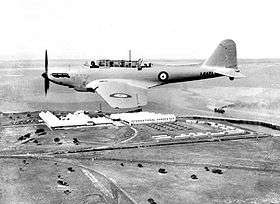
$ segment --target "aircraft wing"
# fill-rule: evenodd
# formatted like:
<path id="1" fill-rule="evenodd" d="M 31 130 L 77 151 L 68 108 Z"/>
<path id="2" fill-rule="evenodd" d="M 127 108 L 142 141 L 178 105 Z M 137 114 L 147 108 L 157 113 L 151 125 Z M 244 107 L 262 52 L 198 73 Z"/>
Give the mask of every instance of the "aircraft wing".
<path id="1" fill-rule="evenodd" d="M 86 88 L 90 88 L 93 90 L 103 98 L 111 107 L 116 108 L 133 108 L 146 105 L 147 103 L 147 89 L 146 89 L 135 82 L 135 86 L 131 80 L 114 79 L 116 80 L 109 79 L 105 79 L 103 80 L 96 80 L 91 82 L 87 84 Z"/>
<path id="2" fill-rule="evenodd" d="M 214 70 L 214 72 L 228 77 L 238 78 L 242 78 L 246 77 L 246 76 L 242 74 L 238 71 L 234 70 L 236 69 L 226 68 L 218 68 Z"/>

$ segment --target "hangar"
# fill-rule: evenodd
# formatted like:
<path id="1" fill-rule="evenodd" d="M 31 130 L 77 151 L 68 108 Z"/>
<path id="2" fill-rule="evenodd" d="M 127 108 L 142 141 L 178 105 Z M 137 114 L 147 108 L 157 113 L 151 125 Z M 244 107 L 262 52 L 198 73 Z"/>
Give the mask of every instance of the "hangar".
<path id="1" fill-rule="evenodd" d="M 41 112 L 39 115 L 44 122 L 46 123 L 49 128 L 55 128 L 72 127 L 87 126 L 100 125 L 104 125 L 113 124 L 113 121 L 107 118 L 103 117 L 91 117 L 88 115 L 83 111 L 77 111 L 72 114 L 73 113 L 68 113 L 67 116 L 59 118 L 50 112 L 48 111 L 46 112 Z"/>
<path id="2" fill-rule="evenodd" d="M 176 120 L 176 116 L 173 114 L 165 114 L 150 112 L 136 112 L 134 113 L 125 113 L 111 114 L 110 117 L 113 120 L 120 120 L 125 122 L 129 124 L 130 125 L 144 124 L 149 123 L 158 123 L 171 122 L 175 122 Z"/>

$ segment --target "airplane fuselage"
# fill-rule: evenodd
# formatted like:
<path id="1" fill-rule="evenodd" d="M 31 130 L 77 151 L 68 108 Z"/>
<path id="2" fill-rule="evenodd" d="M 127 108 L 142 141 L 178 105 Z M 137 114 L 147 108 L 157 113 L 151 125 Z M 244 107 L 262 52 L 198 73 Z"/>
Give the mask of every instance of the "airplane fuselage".
<path id="1" fill-rule="evenodd" d="M 52 68 L 48 74 L 48 78 L 53 82 L 60 85 L 64 85 L 73 88 L 78 91 L 87 91 L 86 86 L 89 82 L 96 80 L 109 79 L 122 79 L 142 81 L 153 84 L 156 86 L 165 84 L 172 83 L 212 78 L 222 76 L 222 75 L 216 73 L 212 70 L 207 67 L 201 66 L 186 65 L 188 66 L 156 66 L 149 68 L 144 68 L 140 69 L 134 68 L 123 68 L 119 67 L 101 68 L 91 68 L 87 67 L 71 68 L 67 68 L 63 69 L 59 68 Z"/>

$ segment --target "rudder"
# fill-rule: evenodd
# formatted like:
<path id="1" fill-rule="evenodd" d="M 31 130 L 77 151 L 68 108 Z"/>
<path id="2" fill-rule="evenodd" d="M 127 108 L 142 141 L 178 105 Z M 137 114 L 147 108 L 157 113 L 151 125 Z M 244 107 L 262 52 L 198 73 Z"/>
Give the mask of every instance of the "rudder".
<path id="1" fill-rule="evenodd" d="M 230 39 L 226 39 L 228 40 L 223 40 L 217 47 L 213 53 L 204 63 L 204 65 L 209 66 L 221 67 L 230 68 L 237 68 L 237 56 L 236 45 L 234 41 Z"/>

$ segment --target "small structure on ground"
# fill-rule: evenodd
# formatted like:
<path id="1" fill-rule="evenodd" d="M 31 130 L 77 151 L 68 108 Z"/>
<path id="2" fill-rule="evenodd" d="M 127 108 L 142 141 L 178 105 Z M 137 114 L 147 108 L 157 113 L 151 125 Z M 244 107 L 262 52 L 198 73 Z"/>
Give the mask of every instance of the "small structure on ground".
<path id="1" fill-rule="evenodd" d="M 159 173 L 166 174 L 167 173 L 166 169 L 162 168 L 161 167 L 158 171 Z"/>
<path id="2" fill-rule="evenodd" d="M 68 170 L 70 172 L 74 172 L 75 170 L 71 167 L 69 167 Z"/>
<path id="3" fill-rule="evenodd" d="M 220 169 L 212 169 L 212 173 L 221 174 L 223 174 L 223 171 Z"/>
<path id="4" fill-rule="evenodd" d="M 150 198 L 146 201 L 149 201 L 147 202 L 151 204 L 155 204 L 157 203 L 153 200 L 155 199 Z"/>
<path id="5" fill-rule="evenodd" d="M 225 112 L 226 111 L 222 108 L 214 108 L 214 112 L 224 114 Z"/>
<path id="6" fill-rule="evenodd" d="M 195 180 L 198 179 L 197 175 L 193 174 L 192 173 L 191 178 Z"/>
<path id="7" fill-rule="evenodd" d="M 68 186 L 70 185 L 66 182 L 61 180 L 59 180 L 57 182 L 59 185 Z"/>
<path id="8" fill-rule="evenodd" d="M 73 142 L 75 145 L 79 145 L 80 143 L 78 139 L 77 138 L 73 138 Z"/>

